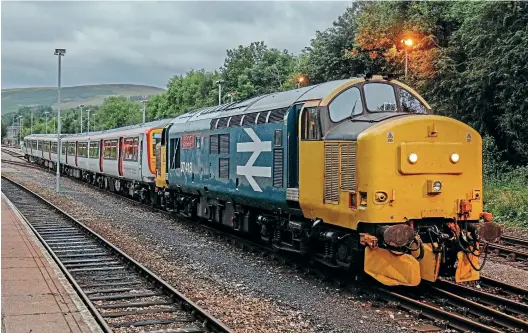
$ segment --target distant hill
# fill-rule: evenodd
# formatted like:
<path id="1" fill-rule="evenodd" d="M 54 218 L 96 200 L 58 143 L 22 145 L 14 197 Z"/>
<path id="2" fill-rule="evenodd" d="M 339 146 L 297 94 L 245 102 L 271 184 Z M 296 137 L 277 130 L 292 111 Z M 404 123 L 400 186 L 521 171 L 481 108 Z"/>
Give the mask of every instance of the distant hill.
<path id="1" fill-rule="evenodd" d="M 76 107 L 81 104 L 88 105 L 101 105 L 107 97 L 119 95 L 127 96 L 134 100 L 142 100 L 140 99 L 166 91 L 161 88 L 151 86 L 128 84 L 103 84 L 101 85 L 93 85 L 66 87 L 61 87 L 61 108 L 65 109 Z M 57 87 L 36 87 L 34 88 L 2 89 L 1 93 L 2 97 L 1 112 L 4 114 L 17 111 L 22 106 L 50 105 L 54 108 L 57 101 Z"/>

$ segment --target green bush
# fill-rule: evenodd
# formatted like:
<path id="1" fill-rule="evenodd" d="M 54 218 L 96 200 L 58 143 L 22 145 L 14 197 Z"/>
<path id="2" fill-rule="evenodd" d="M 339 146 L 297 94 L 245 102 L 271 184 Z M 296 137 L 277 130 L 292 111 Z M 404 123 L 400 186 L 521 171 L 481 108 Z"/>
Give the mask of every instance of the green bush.
<path id="1" fill-rule="evenodd" d="M 512 167 L 502 160 L 502 152 L 498 150 L 493 138 L 486 136 L 483 139 L 483 165 L 484 187 L 484 209 L 493 213 L 495 221 L 511 226 L 528 227 L 528 167 Z"/>

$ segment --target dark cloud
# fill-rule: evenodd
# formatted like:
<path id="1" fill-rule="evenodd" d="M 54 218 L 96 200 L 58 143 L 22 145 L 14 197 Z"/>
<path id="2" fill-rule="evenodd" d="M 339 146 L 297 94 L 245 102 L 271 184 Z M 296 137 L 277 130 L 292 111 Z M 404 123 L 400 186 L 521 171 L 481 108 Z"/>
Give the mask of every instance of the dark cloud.
<path id="1" fill-rule="evenodd" d="M 57 58 L 52 55 L 55 48 L 67 48 L 67 53 L 63 61 L 63 84 L 69 86 L 73 85 L 107 83 L 132 83 L 165 86 L 169 78 L 176 74 L 181 74 L 191 69 L 217 70 L 223 63 L 226 49 L 262 40 L 269 46 L 298 53 L 307 45 L 317 30 L 325 30 L 343 12 L 349 3 L 320 1 L 304 2 L 258 1 L 236 2 L 215 1 L 171 2 L 102 2 L 60 1 L 12 2 L 2 2 L 1 26 L 2 30 L 2 88 L 56 85 Z"/>

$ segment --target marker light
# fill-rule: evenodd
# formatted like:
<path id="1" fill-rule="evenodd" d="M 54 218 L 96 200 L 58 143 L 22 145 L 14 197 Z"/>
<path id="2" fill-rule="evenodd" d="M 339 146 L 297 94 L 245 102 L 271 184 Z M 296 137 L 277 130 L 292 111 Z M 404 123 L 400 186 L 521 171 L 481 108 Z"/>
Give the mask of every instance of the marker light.
<path id="1" fill-rule="evenodd" d="M 415 153 L 411 153 L 408 158 L 410 163 L 413 164 L 417 162 L 418 158 L 417 154 Z"/>
<path id="2" fill-rule="evenodd" d="M 457 163 L 459 160 L 459 155 L 457 153 L 453 153 L 450 158 L 451 162 L 453 163 Z"/>
<path id="3" fill-rule="evenodd" d="M 437 192 L 439 192 L 440 191 L 442 187 L 442 183 L 439 181 L 435 181 L 433 184 L 433 190 Z"/>

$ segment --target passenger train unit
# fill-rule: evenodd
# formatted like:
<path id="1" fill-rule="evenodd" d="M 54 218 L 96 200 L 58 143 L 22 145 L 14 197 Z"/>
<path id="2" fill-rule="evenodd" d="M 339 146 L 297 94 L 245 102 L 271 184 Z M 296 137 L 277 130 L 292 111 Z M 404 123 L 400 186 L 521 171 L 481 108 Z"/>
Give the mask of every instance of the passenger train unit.
<path id="1" fill-rule="evenodd" d="M 61 170 L 70 175 L 190 217 L 225 226 L 279 250 L 299 253 L 331 267 L 351 270 L 360 267 L 368 274 L 385 285 L 417 286 L 422 280 L 435 281 L 439 275 L 454 277 L 457 282 L 479 280 L 481 243 L 499 241 L 503 227 L 491 221 L 491 214 L 483 212 L 482 173 L 482 141 L 480 135 L 470 127 L 454 119 L 433 115 L 427 102 L 413 89 L 390 77 L 371 76 L 329 82 L 227 104 L 190 111 L 173 119 L 107 131 L 62 136 Z M 25 137 L 27 157 L 52 167 L 56 160 L 56 137 L 33 135 Z"/>

